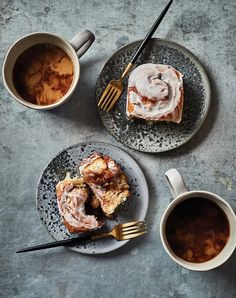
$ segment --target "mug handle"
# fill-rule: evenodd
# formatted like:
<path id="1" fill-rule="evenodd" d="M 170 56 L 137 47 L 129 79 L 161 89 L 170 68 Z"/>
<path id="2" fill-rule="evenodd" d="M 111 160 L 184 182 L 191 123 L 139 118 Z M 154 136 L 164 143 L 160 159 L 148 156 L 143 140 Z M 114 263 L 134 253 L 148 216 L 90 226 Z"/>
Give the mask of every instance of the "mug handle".
<path id="1" fill-rule="evenodd" d="M 84 30 L 75 35 L 70 41 L 70 43 L 75 50 L 77 54 L 78 58 L 79 58 L 87 51 L 94 41 L 95 40 L 95 36 L 92 32 L 88 30 Z"/>
<path id="2" fill-rule="evenodd" d="M 178 197 L 179 195 L 183 193 L 188 192 L 188 190 L 185 185 L 184 181 L 180 174 L 177 170 L 173 168 L 173 169 L 168 170 L 165 174 L 166 177 L 169 185 L 168 185 L 170 189 L 172 195 L 174 199 Z"/>

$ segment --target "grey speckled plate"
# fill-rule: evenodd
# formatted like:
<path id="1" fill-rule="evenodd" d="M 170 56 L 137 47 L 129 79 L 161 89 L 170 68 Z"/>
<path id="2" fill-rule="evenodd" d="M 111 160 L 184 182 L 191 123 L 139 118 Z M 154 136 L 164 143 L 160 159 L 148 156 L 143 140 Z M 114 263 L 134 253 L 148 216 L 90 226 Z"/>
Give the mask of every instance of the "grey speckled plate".
<path id="1" fill-rule="evenodd" d="M 182 46 L 174 42 L 167 40 L 153 38 L 145 49 L 138 60 L 136 65 L 147 63 L 164 64 L 169 64 L 184 74 L 184 101 L 183 118 L 181 124 L 175 124 L 166 122 L 162 122 L 152 125 L 148 125 L 145 121 L 139 120 L 134 120 L 130 121 L 126 117 L 125 109 L 127 92 L 127 77 L 124 83 L 124 93 L 112 112 L 108 113 L 98 108 L 99 115 L 103 124 L 110 134 L 120 142 L 129 147 L 140 151 L 153 153 L 167 151 L 176 148 L 185 143 L 197 132 L 206 117 L 210 103 L 210 84 L 206 73 L 198 59 L 188 50 Z M 137 41 L 121 48 L 109 59 L 103 68 L 96 82 L 96 103 L 97 103 L 104 89 L 111 79 L 118 79 L 131 59 L 131 57 L 142 41 Z"/>
<path id="2" fill-rule="evenodd" d="M 46 227 L 49 233 L 54 239 L 59 240 L 77 236 L 70 234 L 64 226 L 60 218 L 55 191 L 55 187 L 57 183 L 65 178 L 67 172 L 71 173 L 71 177 L 75 177 L 79 172 L 79 165 L 82 159 L 88 156 L 95 151 L 108 155 L 118 163 L 127 176 L 129 181 L 130 187 L 132 194 L 130 198 L 121 206 L 117 212 L 117 218 L 114 220 L 106 220 L 105 229 L 111 229 L 114 225 L 135 220 L 142 220 L 145 218 L 148 206 L 148 189 L 146 180 L 139 166 L 129 155 L 119 148 L 105 143 L 91 142 L 77 144 L 62 151 L 49 162 L 42 174 L 39 181 L 37 189 L 37 207 L 41 220 Z M 91 254 L 105 253 L 117 249 L 129 241 L 117 241 L 113 239 L 104 239 L 94 242 L 90 242 L 86 244 L 69 247 L 74 251 L 82 253 Z"/>

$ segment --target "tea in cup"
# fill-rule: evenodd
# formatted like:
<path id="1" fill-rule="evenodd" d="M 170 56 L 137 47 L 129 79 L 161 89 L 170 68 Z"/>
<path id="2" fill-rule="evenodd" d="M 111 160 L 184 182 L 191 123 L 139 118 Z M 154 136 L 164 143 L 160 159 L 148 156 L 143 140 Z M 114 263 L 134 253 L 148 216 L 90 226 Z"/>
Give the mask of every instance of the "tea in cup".
<path id="1" fill-rule="evenodd" d="M 79 33 L 69 42 L 63 38 L 51 33 L 33 33 L 26 36 L 17 41 L 9 50 L 4 61 L 2 73 L 5 86 L 11 95 L 19 102 L 25 106 L 39 110 L 51 109 L 59 106 L 68 100 L 72 94 L 80 78 L 80 69 L 79 58 L 86 52 L 93 42 L 95 38 L 94 34 L 89 29 Z"/>
<path id="2" fill-rule="evenodd" d="M 236 245 L 236 217 L 230 205 L 222 198 L 216 194 L 205 191 L 188 191 L 180 174 L 176 169 L 171 169 L 165 173 L 169 184 L 170 189 L 174 199 L 167 208 L 162 217 L 160 225 L 160 233 L 162 242 L 165 249 L 169 255 L 174 261 L 182 266 L 191 270 L 204 271 L 212 269 L 224 263 L 231 255 L 235 249 Z"/>

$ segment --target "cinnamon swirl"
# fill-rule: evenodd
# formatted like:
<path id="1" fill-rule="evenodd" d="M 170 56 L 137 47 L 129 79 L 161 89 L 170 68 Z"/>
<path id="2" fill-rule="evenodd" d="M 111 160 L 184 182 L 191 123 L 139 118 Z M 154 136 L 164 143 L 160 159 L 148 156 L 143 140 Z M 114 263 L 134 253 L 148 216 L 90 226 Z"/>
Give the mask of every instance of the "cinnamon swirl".
<path id="1" fill-rule="evenodd" d="M 176 123 L 180 123 L 182 119 L 183 101 L 183 75 L 174 68 L 168 65 L 147 63 L 139 66 L 132 71 L 129 78 L 126 111 L 127 115 L 129 119 L 138 118 L 153 122 L 164 121 L 168 121 Z"/>
<path id="2" fill-rule="evenodd" d="M 80 168 L 80 173 L 83 178 L 84 182 L 88 184 L 92 191 L 96 199 L 95 201 L 93 198 L 93 205 L 98 206 L 99 203 L 103 212 L 107 215 L 111 215 L 120 204 L 125 201 L 130 194 L 128 181 L 126 176 L 121 170 L 118 164 L 107 155 L 101 155 L 96 152 L 90 156 L 82 161 Z"/>

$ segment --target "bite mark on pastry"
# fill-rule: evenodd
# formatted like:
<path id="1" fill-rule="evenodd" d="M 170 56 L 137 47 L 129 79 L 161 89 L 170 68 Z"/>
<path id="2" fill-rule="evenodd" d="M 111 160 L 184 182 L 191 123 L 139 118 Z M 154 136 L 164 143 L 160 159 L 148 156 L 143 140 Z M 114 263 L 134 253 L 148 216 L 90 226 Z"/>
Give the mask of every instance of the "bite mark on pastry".
<path id="1" fill-rule="evenodd" d="M 63 222 L 67 229 L 72 233 L 84 232 L 92 230 L 98 228 L 100 225 L 95 216 L 86 214 L 85 208 L 85 204 L 89 196 L 90 192 L 88 186 L 84 182 L 82 178 L 77 178 L 75 179 L 66 179 L 57 183 L 56 188 L 57 200 L 60 214 L 63 220 Z"/>

